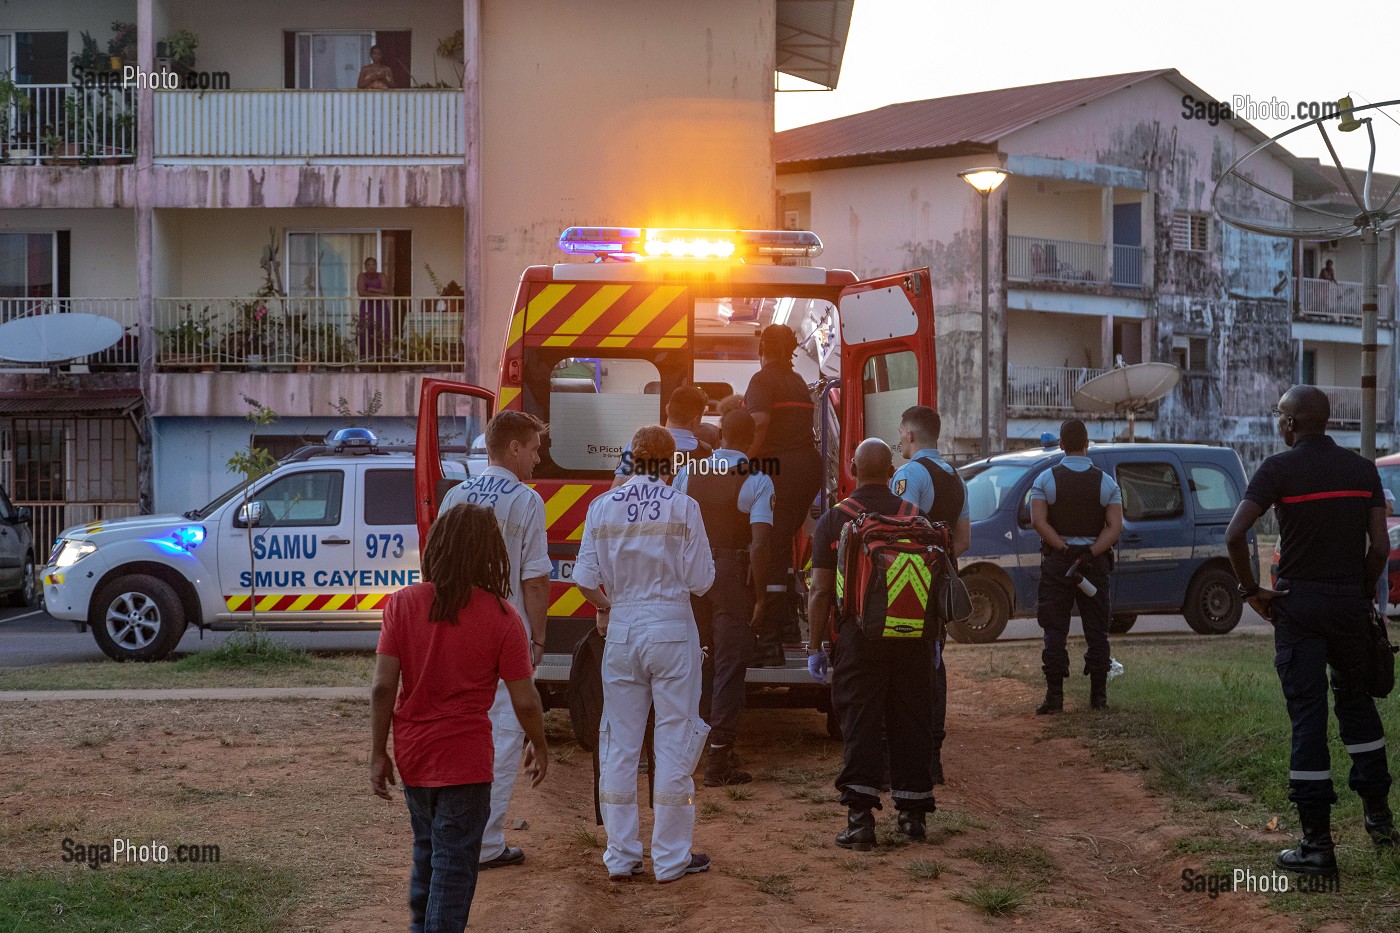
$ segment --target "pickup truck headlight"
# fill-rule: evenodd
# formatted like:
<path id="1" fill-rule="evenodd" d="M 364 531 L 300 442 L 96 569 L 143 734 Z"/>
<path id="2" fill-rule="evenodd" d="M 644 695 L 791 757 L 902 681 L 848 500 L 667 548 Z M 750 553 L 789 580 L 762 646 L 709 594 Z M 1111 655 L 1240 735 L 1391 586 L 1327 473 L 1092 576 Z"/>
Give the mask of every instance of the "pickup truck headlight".
<path id="1" fill-rule="evenodd" d="M 59 568 L 68 567 L 97 550 L 97 545 L 89 541 L 83 541 L 64 539 L 59 546 L 54 561 L 54 567 Z"/>

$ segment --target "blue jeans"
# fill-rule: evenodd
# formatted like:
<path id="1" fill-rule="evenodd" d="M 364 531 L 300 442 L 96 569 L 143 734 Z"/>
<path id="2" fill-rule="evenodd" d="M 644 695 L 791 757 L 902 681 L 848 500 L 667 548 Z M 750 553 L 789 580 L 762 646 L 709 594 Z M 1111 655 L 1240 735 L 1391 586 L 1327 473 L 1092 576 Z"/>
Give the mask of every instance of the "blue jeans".
<path id="1" fill-rule="evenodd" d="M 434 787 L 402 786 L 413 830 L 413 861 L 409 893 L 412 933 L 461 933 L 466 927 L 477 880 L 479 855 L 483 831 L 489 818 L 491 782 L 474 784 Z"/>

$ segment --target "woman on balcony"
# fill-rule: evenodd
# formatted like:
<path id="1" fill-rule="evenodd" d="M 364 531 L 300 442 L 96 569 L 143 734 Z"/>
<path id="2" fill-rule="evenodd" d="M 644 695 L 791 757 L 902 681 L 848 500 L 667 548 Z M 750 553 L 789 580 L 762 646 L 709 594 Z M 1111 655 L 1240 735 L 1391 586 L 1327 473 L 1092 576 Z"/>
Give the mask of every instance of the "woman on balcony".
<path id="1" fill-rule="evenodd" d="M 398 338 L 389 302 L 382 297 L 392 295 L 386 277 L 377 270 L 377 260 L 373 257 L 364 259 L 364 271 L 357 278 L 357 292 L 361 300 L 359 310 L 357 334 L 360 359 L 366 361 L 379 361 L 386 358 L 386 345 Z"/>
<path id="2" fill-rule="evenodd" d="M 383 63 L 382 51 L 378 45 L 373 45 L 370 50 L 371 63 L 364 65 L 360 71 L 357 83 L 357 89 L 372 89 L 376 90 L 393 89 L 394 85 L 394 77 L 391 67 Z"/>

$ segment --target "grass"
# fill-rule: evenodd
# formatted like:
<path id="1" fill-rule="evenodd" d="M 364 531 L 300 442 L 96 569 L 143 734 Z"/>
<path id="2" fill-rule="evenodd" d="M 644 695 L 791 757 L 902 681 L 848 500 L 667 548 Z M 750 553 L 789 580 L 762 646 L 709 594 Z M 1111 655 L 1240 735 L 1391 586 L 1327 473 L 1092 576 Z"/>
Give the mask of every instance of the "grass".
<path id="1" fill-rule="evenodd" d="M 302 884 L 287 872 L 238 863 L 198 866 L 172 864 L 139 866 L 109 866 L 96 870 L 73 868 L 0 878 L 0 930 L 21 930 L 37 933 L 52 931 L 82 931 L 86 933 L 120 933 L 137 930 L 150 933 L 216 929 L 228 933 L 270 933 L 280 927 L 296 900 Z"/>
<path id="2" fill-rule="evenodd" d="M 1000 875 L 1035 884 L 1041 884 L 1053 878 L 1058 872 L 1054 862 L 1044 850 L 1034 845 L 1009 846 L 998 844 L 963 849 L 958 855 L 967 858 Z"/>
<path id="3" fill-rule="evenodd" d="M 57 690 L 147 688 L 348 686 L 369 687 L 373 676 L 374 656 L 370 653 L 313 654 L 263 635 L 258 650 L 248 648 L 241 633 L 236 633 L 222 644 L 211 649 L 165 661 L 149 663 L 88 662 L 20 668 L 0 668 L 0 690 Z"/>
<path id="4" fill-rule="evenodd" d="M 572 839 L 576 844 L 586 848 L 602 848 L 603 844 L 599 836 L 594 831 L 582 828 L 575 830 Z"/>
<path id="5" fill-rule="evenodd" d="M 1022 906 L 1033 892 L 1027 885 L 1013 883 L 980 883 L 974 885 L 970 891 L 953 892 L 952 898 L 980 909 L 991 916 L 1003 916 Z"/>
<path id="6" fill-rule="evenodd" d="M 754 795 L 752 790 L 746 787 L 738 786 L 730 786 L 725 788 L 725 792 L 729 799 L 736 802 L 745 801 L 752 799 Z"/>
<path id="7" fill-rule="evenodd" d="M 743 872 L 735 872 L 734 876 L 748 883 L 763 893 L 784 900 L 790 899 L 794 893 L 793 880 L 790 875 L 778 873 L 770 874 L 755 874 Z"/>
<path id="8" fill-rule="evenodd" d="M 943 866 L 939 862 L 933 859 L 913 859 L 905 867 L 906 872 L 916 881 L 928 881 L 935 880 L 942 874 Z"/>

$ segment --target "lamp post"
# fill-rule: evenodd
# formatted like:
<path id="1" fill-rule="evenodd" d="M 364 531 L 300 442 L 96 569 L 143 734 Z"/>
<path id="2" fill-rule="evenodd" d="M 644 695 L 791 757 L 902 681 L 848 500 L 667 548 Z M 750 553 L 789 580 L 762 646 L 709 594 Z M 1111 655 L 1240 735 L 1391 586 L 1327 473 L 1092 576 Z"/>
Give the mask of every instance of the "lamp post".
<path id="1" fill-rule="evenodd" d="M 982 202 L 981 209 L 981 273 L 982 365 L 981 400 L 982 430 L 981 451 L 984 457 L 991 454 L 991 437 L 989 393 L 990 389 L 990 321 L 989 298 L 989 196 L 1012 172 L 996 167 L 979 167 L 957 173 L 980 194 Z"/>

